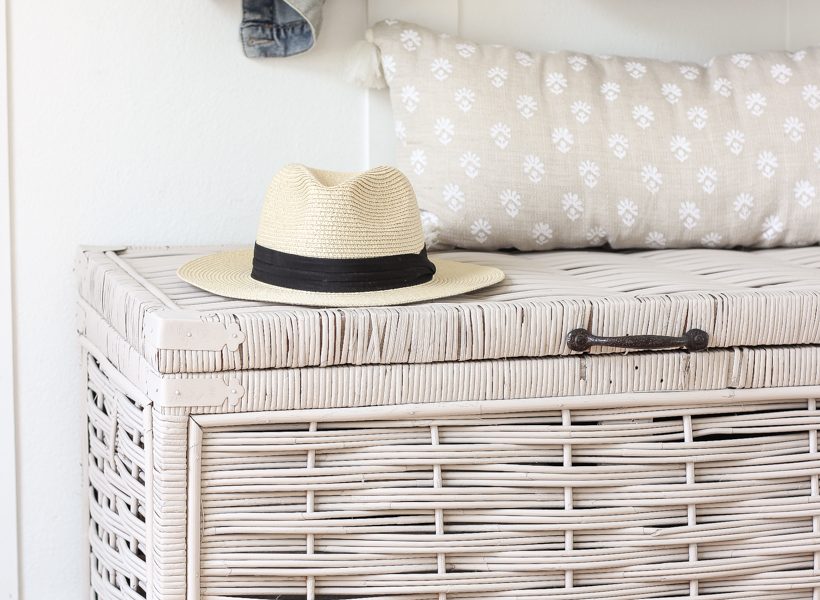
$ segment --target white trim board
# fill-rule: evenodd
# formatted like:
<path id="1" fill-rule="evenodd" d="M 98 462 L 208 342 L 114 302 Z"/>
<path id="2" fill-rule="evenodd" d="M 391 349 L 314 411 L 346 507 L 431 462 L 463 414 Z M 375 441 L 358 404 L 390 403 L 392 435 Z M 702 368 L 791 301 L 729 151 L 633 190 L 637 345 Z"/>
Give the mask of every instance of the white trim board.
<path id="1" fill-rule="evenodd" d="M 16 492 L 16 437 L 14 366 L 13 292 L 11 220 L 12 211 L 10 194 L 9 167 L 9 134 L 6 5 L 6 0 L 0 0 L 0 533 L 0 600 L 18 600 L 19 594 L 17 497 Z"/>

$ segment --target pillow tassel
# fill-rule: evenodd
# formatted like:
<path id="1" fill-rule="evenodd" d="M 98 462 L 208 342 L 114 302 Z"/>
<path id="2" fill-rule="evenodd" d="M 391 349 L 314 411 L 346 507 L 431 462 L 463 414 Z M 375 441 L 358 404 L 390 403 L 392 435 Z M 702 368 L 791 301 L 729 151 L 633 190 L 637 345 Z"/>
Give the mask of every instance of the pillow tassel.
<path id="1" fill-rule="evenodd" d="M 380 89 L 384 88 L 386 84 L 382 71 L 379 50 L 372 40 L 372 30 L 367 30 L 365 40 L 361 40 L 352 47 L 347 56 L 346 75 L 347 80 L 362 87 Z"/>

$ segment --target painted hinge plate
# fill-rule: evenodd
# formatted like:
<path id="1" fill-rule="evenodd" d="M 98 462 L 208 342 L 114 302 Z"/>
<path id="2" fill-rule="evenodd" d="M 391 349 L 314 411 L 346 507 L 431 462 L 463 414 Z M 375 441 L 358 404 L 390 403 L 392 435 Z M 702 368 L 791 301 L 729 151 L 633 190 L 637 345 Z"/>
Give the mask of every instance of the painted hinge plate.
<path id="1" fill-rule="evenodd" d="M 144 334 L 146 342 L 157 350 L 222 351 L 225 347 L 229 351 L 236 351 L 246 338 L 245 333 L 241 331 L 238 324 L 203 320 L 203 313 L 174 311 L 155 311 L 147 314 L 144 319 Z"/>
<path id="2" fill-rule="evenodd" d="M 240 382 L 239 378 L 232 376 L 227 377 L 218 375 L 212 376 L 199 376 L 189 378 L 163 377 L 158 381 L 157 397 L 155 399 L 155 405 L 163 407 L 208 407 L 221 406 L 227 401 L 229 407 L 235 407 L 245 394 L 245 388 Z"/>

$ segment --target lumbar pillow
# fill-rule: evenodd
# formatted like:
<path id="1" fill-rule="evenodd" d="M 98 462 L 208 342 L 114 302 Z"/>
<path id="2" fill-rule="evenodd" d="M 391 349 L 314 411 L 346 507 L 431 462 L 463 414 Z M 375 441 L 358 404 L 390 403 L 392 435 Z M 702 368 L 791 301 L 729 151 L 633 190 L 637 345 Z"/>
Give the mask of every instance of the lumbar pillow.
<path id="1" fill-rule="evenodd" d="M 735 54 L 714 59 L 706 66 L 565 52 L 537 54 L 500 46 L 488 46 L 432 32 L 416 25 L 392 20 L 378 23 L 368 36 L 380 54 L 381 74 L 389 87 L 395 119 L 399 165 L 409 175 L 422 208 L 436 224 L 439 243 L 469 248 L 514 248 L 525 250 L 611 245 L 616 248 L 766 246 L 813 244 L 820 240 L 820 47 L 792 53 Z M 379 85 L 370 72 L 355 77 L 371 85 Z M 365 62 L 379 64 L 369 55 Z"/>

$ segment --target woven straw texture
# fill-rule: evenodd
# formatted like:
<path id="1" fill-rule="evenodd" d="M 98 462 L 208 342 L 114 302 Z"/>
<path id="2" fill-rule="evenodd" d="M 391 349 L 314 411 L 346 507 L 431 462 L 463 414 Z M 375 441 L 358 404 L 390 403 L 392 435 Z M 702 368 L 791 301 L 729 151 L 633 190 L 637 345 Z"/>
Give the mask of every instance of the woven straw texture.
<path id="1" fill-rule="evenodd" d="M 218 248 L 90 250 L 79 257 L 80 296 L 161 373 L 183 373 L 356 364 L 426 363 L 572 354 L 565 344 L 566 333 L 581 326 L 601 335 L 647 334 L 678 335 L 691 326 L 710 332 L 710 347 L 820 344 L 820 319 L 806 316 L 820 314 L 820 247 L 744 252 L 716 250 L 681 250 L 615 253 L 569 251 L 525 254 L 450 252 L 432 256 L 499 267 L 506 273 L 506 280 L 492 288 L 430 303 L 388 308 L 315 309 L 232 300 L 204 292 L 181 281 L 175 274 L 179 265 Z M 159 348 L 143 326 L 147 314 L 160 314 L 171 320 L 182 312 L 206 322 L 236 325 L 246 338 L 236 349 L 210 350 Z M 593 348 L 592 353 L 618 353 L 612 348 Z"/>
<path id="2" fill-rule="evenodd" d="M 670 351 L 522 357 L 505 360 L 406 360 L 401 364 L 350 364 L 349 357 L 397 356 L 395 348 L 351 349 L 320 366 L 212 373 L 227 366 L 232 351 L 174 350 L 178 363 L 162 374 L 144 340 L 153 313 L 185 314 L 196 323 L 240 324 L 237 329 L 220 328 L 229 338 L 237 331 L 248 336 L 238 351 L 287 342 L 285 355 L 307 362 L 330 349 L 293 346 L 320 338 L 301 337 L 313 323 L 360 327 L 369 318 L 371 334 L 391 339 L 385 327 L 419 318 L 418 307 L 324 311 L 236 302 L 193 291 L 171 278 L 177 264 L 207 250 L 88 251 L 80 260 L 80 329 L 87 375 L 91 597 L 100 600 L 341 600 L 637 599 L 680 598 L 816 600 L 820 595 L 820 411 L 820 346 L 807 337 L 784 346 L 779 340 L 816 335 L 818 248 L 752 253 L 691 252 L 635 254 L 557 253 L 545 264 L 536 256 L 497 255 L 517 276 L 497 299 L 476 294 L 437 307 L 427 319 L 453 319 L 459 309 L 478 331 L 494 321 L 477 320 L 478 310 L 517 310 L 484 339 L 499 344 L 524 321 L 531 336 L 575 321 L 532 321 L 547 304 L 607 300 L 589 326 L 603 329 L 605 316 L 650 329 L 660 320 L 675 320 L 674 334 L 706 313 L 677 313 L 697 296 L 725 303 L 723 343 L 733 335 L 759 340 L 751 347 L 713 348 L 704 352 Z M 289 337 L 277 338 L 270 326 L 274 317 L 290 321 Z M 441 342 L 430 325 L 424 337 L 410 338 L 415 346 Z M 629 312 L 656 302 L 654 319 Z M 209 364 L 205 373 L 177 373 L 192 364 Z M 343 327 L 337 334 L 340 347 L 362 338 L 347 337 Z M 544 273 L 553 273 L 555 286 L 547 291 Z M 440 329 L 467 326 L 456 318 Z"/>
<path id="3" fill-rule="evenodd" d="M 381 166 L 359 174 L 322 171 L 295 164 L 286 166 L 273 179 L 266 194 L 256 240 L 262 246 L 288 253 L 321 258 L 362 258 L 419 252 L 425 244 L 414 192 L 407 178 L 396 168 Z"/>
<path id="4" fill-rule="evenodd" d="M 439 298 L 458 295 L 494 284 L 502 280 L 505 275 L 498 269 L 470 263 L 463 263 L 433 258 L 435 273 L 430 281 L 415 285 L 375 291 L 348 293 L 326 293 L 293 289 L 260 283 L 251 277 L 253 254 L 253 248 L 244 250 L 223 252 L 198 258 L 182 266 L 177 273 L 181 278 L 200 288 L 226 297 L 313 306 L 351 307 L 364 306 L 372 307 L 396 305 L 434 300 Z"/>
<path id="5" fill-rule="evenodd" d="M 260 247 L 299 256 L 326 259 L 370 259 L 401 255 L 417 255 L 425 249 L 423 232 L 413 188 L 405 176 L 393 167 L 381 166 L 359 174 L 314 170 L 299 164 L 286 166 L 274 177 L 266 195 L 255 243 Z M 307 306 L 386 306 L 426 301 L 465 293 L 494 284 L 503 279 L 503 272 L 492 267 L 435 259 L 435 273 L 421 284 L 392 286 L 379 290 L 368 290 L 352 293 L 307 291 L 261 282 L 251 274 L 257 257 L 255 248 L 245 250 L 221 252 L 197 258 L 181 266 L 176 273 L 183 280 L 201 289 L 226 297 Z"/>

